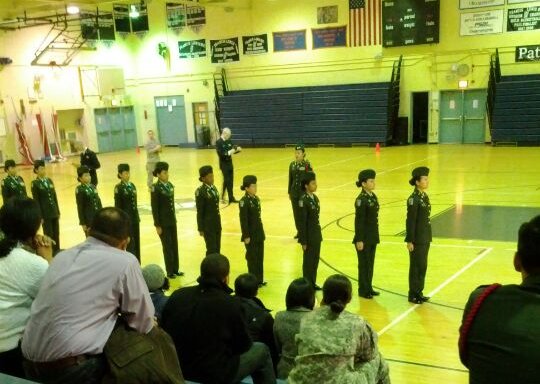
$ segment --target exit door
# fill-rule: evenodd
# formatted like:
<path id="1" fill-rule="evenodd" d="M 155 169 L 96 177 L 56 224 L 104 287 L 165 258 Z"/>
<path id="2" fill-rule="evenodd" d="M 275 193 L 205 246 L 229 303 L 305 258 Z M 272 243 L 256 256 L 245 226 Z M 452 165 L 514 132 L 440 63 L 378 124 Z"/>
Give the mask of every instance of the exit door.
<path id="1" fill-rule="evenodd" d="M 461 91 L 449 91 L 441 92 L 440 109 L 439 143 L 485 143 L 485 118 L 486 90 L 463 90 Z"/>
<path id="2" fill-rule="evenodd" d="M 176 146 L 188 143 L 186 115 L 185 111 L 184 96 L 167 96 L 165 97 L 155 97 L 157 126 L 159 133 L 160 140 L 163 145 L 172 145 Z"/>

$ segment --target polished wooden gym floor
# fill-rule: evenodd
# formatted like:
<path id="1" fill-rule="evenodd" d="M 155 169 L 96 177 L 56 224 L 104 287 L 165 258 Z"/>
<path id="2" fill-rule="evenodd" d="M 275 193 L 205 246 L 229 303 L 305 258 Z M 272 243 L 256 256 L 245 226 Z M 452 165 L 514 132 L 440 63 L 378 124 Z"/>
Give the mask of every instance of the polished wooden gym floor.
<path id="1" fill-rule="evenodd" d="M 380 350 L 389 362 L 393 383 L 468 383 L 468 373 L 458 359 L 457 337 L 463 309 L 470 291 L 482 283 L 520 283 L 520 276 L 512 267 L 517 226 L 540 212 L 540 152 L 538 148 L 495 147 L 480 145 L 417 145 L 381 148 L 380 153 L 369 147 L 339 148 L 307 148 L 307 157 L 313 164 L 317 177 L 324 240 L 317 281 L 321 286 L 327 276 L 340 272 L 350 277 L 356 292 L 357 259 L 352 242 L 354 226 L 354 200 L 358 193 L 355 183 L 359 169 L 370 168 L 377 170 L 376 190 L 381 206 L 379 215 L 381 239 L 376 258 L 374 284 L 382 294 L 373 300 L 354 298 L 347 309 L 366 318 L 379 333 Z M 236 199 L 242 196 L 239 186 L 244 175 L 255 174 L 258 178 L 258 194 L 261 198 L 263 220 L 267 237 L 265 245 L 265 275 L 268 285 L 260 290 L 259 296 L 273 312 L 285 309 L 284 298 L 289 281 L 301 275 L 302 249 L 292 237 L 295 233 L 290 204 L 287 194 L 288 166 L 294 155 L 293 148 L 247 149 L 234 157 Z M 161 159 L 170 163 L 170 178 L 176 189 L 180 265 L 186 276 L 172 280 L 173 289 L 194 284 L 205 252 L 204 241 L 197 233 L 194 192 L 198 185 L 198 167 L 208 164 L 213 165 L 218 186 L 222 181 L 215 150 L 166 148 Z M 405 228 L 406 201 L 412 189 L 408 184 L 411 170 L 421 164 L 431 168 L 429 194 L 431 201 L 435 236 L 430 253 L 425 294 L 433 297 L 430 303 L 412 306 L 407 300 L 408 257 L 402 233 Z M 112 205 L 117 163 L 124 162 L 131 164 L 132 179 L 138 187 L 141 216 L 142 264 L 163 264 L 161 244 L 153 226 L 146 184 L 145 153 L 132 151 L 99 155 L 103 167 L 98 171 L 99 183 L 98 188 L 104 206 Z M 69 161 L 51 164 L 47 168 L 57 187 L 61 209 L 61 247 L 66 248 L 85 240 L 78 224 L 74 191 L 77 184 L 75 170 Z M 222 251 L 231 261 L 231 286 L 236 276 L 247 271 L 240 235 L 237 205 L 222 205 Z M 28 186 L 33 175 L 28 167 L 21 167 L 20 172 Z"/>

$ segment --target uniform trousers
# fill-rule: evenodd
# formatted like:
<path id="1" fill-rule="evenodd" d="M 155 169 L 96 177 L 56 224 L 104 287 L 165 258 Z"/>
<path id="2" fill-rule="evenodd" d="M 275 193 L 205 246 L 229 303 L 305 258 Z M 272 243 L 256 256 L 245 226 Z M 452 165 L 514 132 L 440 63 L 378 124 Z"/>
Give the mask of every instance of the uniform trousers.
<path id="1" fill-rule="evenodd" d="M 220 253 L 221 239 L 221 230 L 217 230 L 219 231 L 204 231 L 204 238 L 206 246 L 206 254 L 207 256 L 214 253 Z"/>
<path id="2" fill-rule="evenodd" d="M 140 255 L 140 226 L 138 221 L 132 218 L 130 230 L 130 242 L 129 242 L 126 250 L 134 255 L 140 263 L 141 262 Z"/>
<path id="3" fill-rule="evenodd" d="M 308 241 L 306 250 L 303 251 L 303 263 L 302 267 L 303 273 L 303 277 L 309 281 L 314 285 L 316 285 L 317 272 L 320 256 L 321 242 L 308 243 Z"/>
<path id="4" fill-rule="evenodd" d="M 179 255 L 178 248 L 177 227 L 176 223 L 175 225 L 162 226 L 162 233 L 160 237 L 162 244 L 163 252 L 167 275 L 179 272 Z"/>
<path id="5" fill-rule="evenodd" d="M 91 177 L 91 184 L 97 187 L 98 183 L 97 171 L 95 169 L 91 169 L 90 168 L 89 173 Z"/>
<path id="6" fill-rule="evenodd" d="M 424 287 L 428 260 L 428 254 L 430 246 L 430 242 L 426 244 L 414 244 L 414 250 L 409 253 L 410 258 L 409 277 L 409 292 L 408 294 L 409 298 L 416 298 L 422 295 Z"/>
<path id="7" fill-rule="evenodd" d="M 299 201 L 300 197 L 299 196 L 291 195 L 291 203 L 295 225 L 298 234 L 298 223 L 300 220 L 300 212 Z"/>
<path id="8" fill-rule="evenodd" d="M 256 242 L 250 241 L 249 245 L 244 243 L 246 250 L 245 256 L 247 261 L 248 272 L 256 276 L 259 283 L 264 282 L 264 270 L 263 266 L 264 258 L 264 241 Z"/>
<path id="9" fill-rule="evenodd" d="M 42 223 L 43 233 L 48 236 L 55 241 L 56 245 L 53 245 L 53 254 L 55 254 L 59 251 L 60 247 L 59 232 L 59 217 L 55 218 L 44 218 Z"/>
<path id="10" fill-rule="evenodd" d="M 149 189 L 152 187 L 153 183 L 153 172 L 157 163 L 158 162 L 148 162 L 146 163 L 147 177 L 147 185 Z"/>
<path id="11" fill-rule="evenodd" d="M 358 266 L 358 294 L 363 296 L 370 295 L 373 290 L 372 283 L 374 266 L 374 262 L 377 244 L 368 244 L 364 243 L 364 247 L 362 251 L 357 250 Z"/>
<path id="12" fill-rule="evenodd" d="M 220 167 L 223 175 L 223 183 L 221 195 L 224 199 L 225 191 L 227 191 L 229 203 L 230 202 L 234 200 L 234 195 L 233 191 L 234 175 L 234 170 L 232 164 Z"/>

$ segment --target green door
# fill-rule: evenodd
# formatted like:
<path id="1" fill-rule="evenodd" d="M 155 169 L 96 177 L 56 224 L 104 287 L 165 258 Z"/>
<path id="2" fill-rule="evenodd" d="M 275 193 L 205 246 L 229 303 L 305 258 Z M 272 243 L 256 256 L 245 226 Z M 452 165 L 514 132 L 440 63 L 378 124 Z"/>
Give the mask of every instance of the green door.
<path id="1" fill-rule="evenodd" d="M 471 90 L 469 91 L 465 91 L 464 98 L 464 111 L 463 124 L 464 122 L 463 131 L 464 135 L 463 140 L 464 143 L 485 143 L 485 123 L 486 101 L 486 96 L 487 94 L 486 90 Z"/>
<path id="2" fill-rule="evenodd" d="M 108 111 L 110 117 L 111 125 L 111 138 L 113 151 L 117 151 L 125 149 L 124 130 L 124 120 L 122 110 L 122 108 L 110 108 Z"/>
<path id="3" fill-rule="evenodd" d="M 156 113 L 157 124 L 160 140 L 163 145 L 176 145 L 188 143 L 187 130 L 187 123 L 185 110 L 184 97 L 180 95 L 181 96 L 173 96 L 155 97 Z"/>
<path id="4" fill-rule="evenodd" d="M 108 152 L 112 151 L 110 120 L 109 116 L 106 108 L 98 108 L 94 109 L 94 113 L 96 130 L 97 135 L 98 147 L 99 152 Z"/>
<path id="5" fill-rule="evenodd" d="M 463 91 L 447 91 L 441 92 L 440 103 L 440 114 L 439 137 L 439 143 L 462 143 L 463 137 L 462 117 L 463 113 Z"/>
<path id="6" fill-rule="evenodd" d="M 125 142 L 124 144 L 126 149 L 136 148 L 137 144 L 137 137 L 134 110 L 132 106 L 127 107 L 122 107 L 124 123 L 124 136 Z"/>

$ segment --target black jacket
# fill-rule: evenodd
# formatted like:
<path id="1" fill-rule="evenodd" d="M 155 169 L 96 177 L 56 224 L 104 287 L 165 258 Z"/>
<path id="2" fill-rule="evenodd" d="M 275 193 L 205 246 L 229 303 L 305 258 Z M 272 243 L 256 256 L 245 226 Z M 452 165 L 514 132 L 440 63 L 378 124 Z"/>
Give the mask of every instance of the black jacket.
<path id="1" fill-rule="evenodd" d="M 89 170 L 95 170 L 100 168 L 100 163 L 95 152 L 87 148 L 80 154 L 80 162 L 81 166 L 85 166 L 89 168 Z"/>
<path id="2" fill-rule="evenodd" d="M 154 226 L 158 227 L 167 226 L 172 226 L 176 224 L 176 215 L 174 197 L 174 185 L 169 182 L 165 183 L 158 181 L 151 186 L 151 205 L 154 222 Z"/>
<path id="3" fill-rule="evenodd" d="M 406 236 L 404 241 L 416 244 L 429 244 L 432 240 L 432 233 L 430 219 L 431 207 L 429 199 L 426 193 L 420 192 L 416 187 L 413 193 L 412 193 L 407 202 Z"/>
<path id="4" fill-rule="evenodd" d="M 230 139 L 226 140 L 219 138 L 216 142 L 216 151 L 218 155 L 219 159 L 219 163 L 220 169 L 232 169 L 233 165 L 232 160 L 232 154 L 227 153 L 231 150 L 235 148 Z"/>
<path id="5" fill-rule="evenodd" d="M 13 177 L 12 176 L 8 176 L 1 181 L 1 187 L 3 199 L 4 203 L 6 203 L 8 199 L 14 196 L 26 197 L 27 195 L 26 187 L 24 181 L 21 176 L 17 176 Z"/>
<path id="6" fill-rule="evenodd" d="M 94 216 L 97 211 L 102 208 L 102 204 L 96 188 L 90 184 L 79 184 L 76 188 L 76 200 L 79 220 L 79 224 L 82 225 L 90 226 L 92 222 Z"/>
<path id="7" fill-rule="evenodd" d="M 184 377 L 188 380 L 204 383 L 213 384 L 230 383 L 238 370 L 239 364 L 239 356 L 250 349 L 252 342 L 247 329 L 240 303 L 229 294 L 233 291 L 223 283 L 213 280 L 198 278 L 199 286 L 180 288 L 171 295 L 162 313 L 161 325 L 174 341 Z"/>
<path id="8" fill-rule="evenodd" d="M 241 241 L 249 237 L 251 242 L 263 242 L 265 239 L 265 235 L 261 218 L 261 207 L 259 198 L 256 196 L 251 197 L 246 193 L 239 202 L 239 215 L 242 235 L 241 236 Z"/>
<path id="9" fill-rule="evenodd" d="M 60 216 L 59 208 L 56 191 L 53 183 L 50 178 L 37 178 L 31 182 L 31 190 L 33 198 L 39 205 L 41 213 L 43 219 L 54 219 Z"/>
<path id="10" fill-rule="evenodd" d="M 129 215 L 131 220 L 136 223 L 140 221 L 137 203 L 137 192 L 136 188 L 134 184 L 130 182 L 120 182 L 115 186 L 114 195 L 115 207 L 120 209 Z"/>
<path id="11" fill-rule="evenodd" d="M 195 192 L 197 215 L 197 227 L 198 231 L 207 232 L 218 232 L 222 230 L 219 206 L 219 193 L 217 189 L 214 185 L 210 186 L 203 183 Z"/>
<path id="12" fill-rule="evenodd" d="M 378 244 L 380 241 L 379 234 L 378 217 L 379 205 L 378 200 L 375 194 L 369 195 L 363 188 L 355 202 L 355 235 L 353 239 L 353 243 L 359 242 L 363 242 L 366 244 Z"/>
<path id="13" fill-rule="evenodd" d="M 298 242 L 303 245 L 306 244 L 313 244 L 322 241 L 322 233 L 319 221 L 320 205 L 318 197 L 313 193 L 312 197 L 305 192 L 300 198 L 299 202 L 300 214 L 300 220 L 298 224 L 299 229 L 298 234 Z"/>

